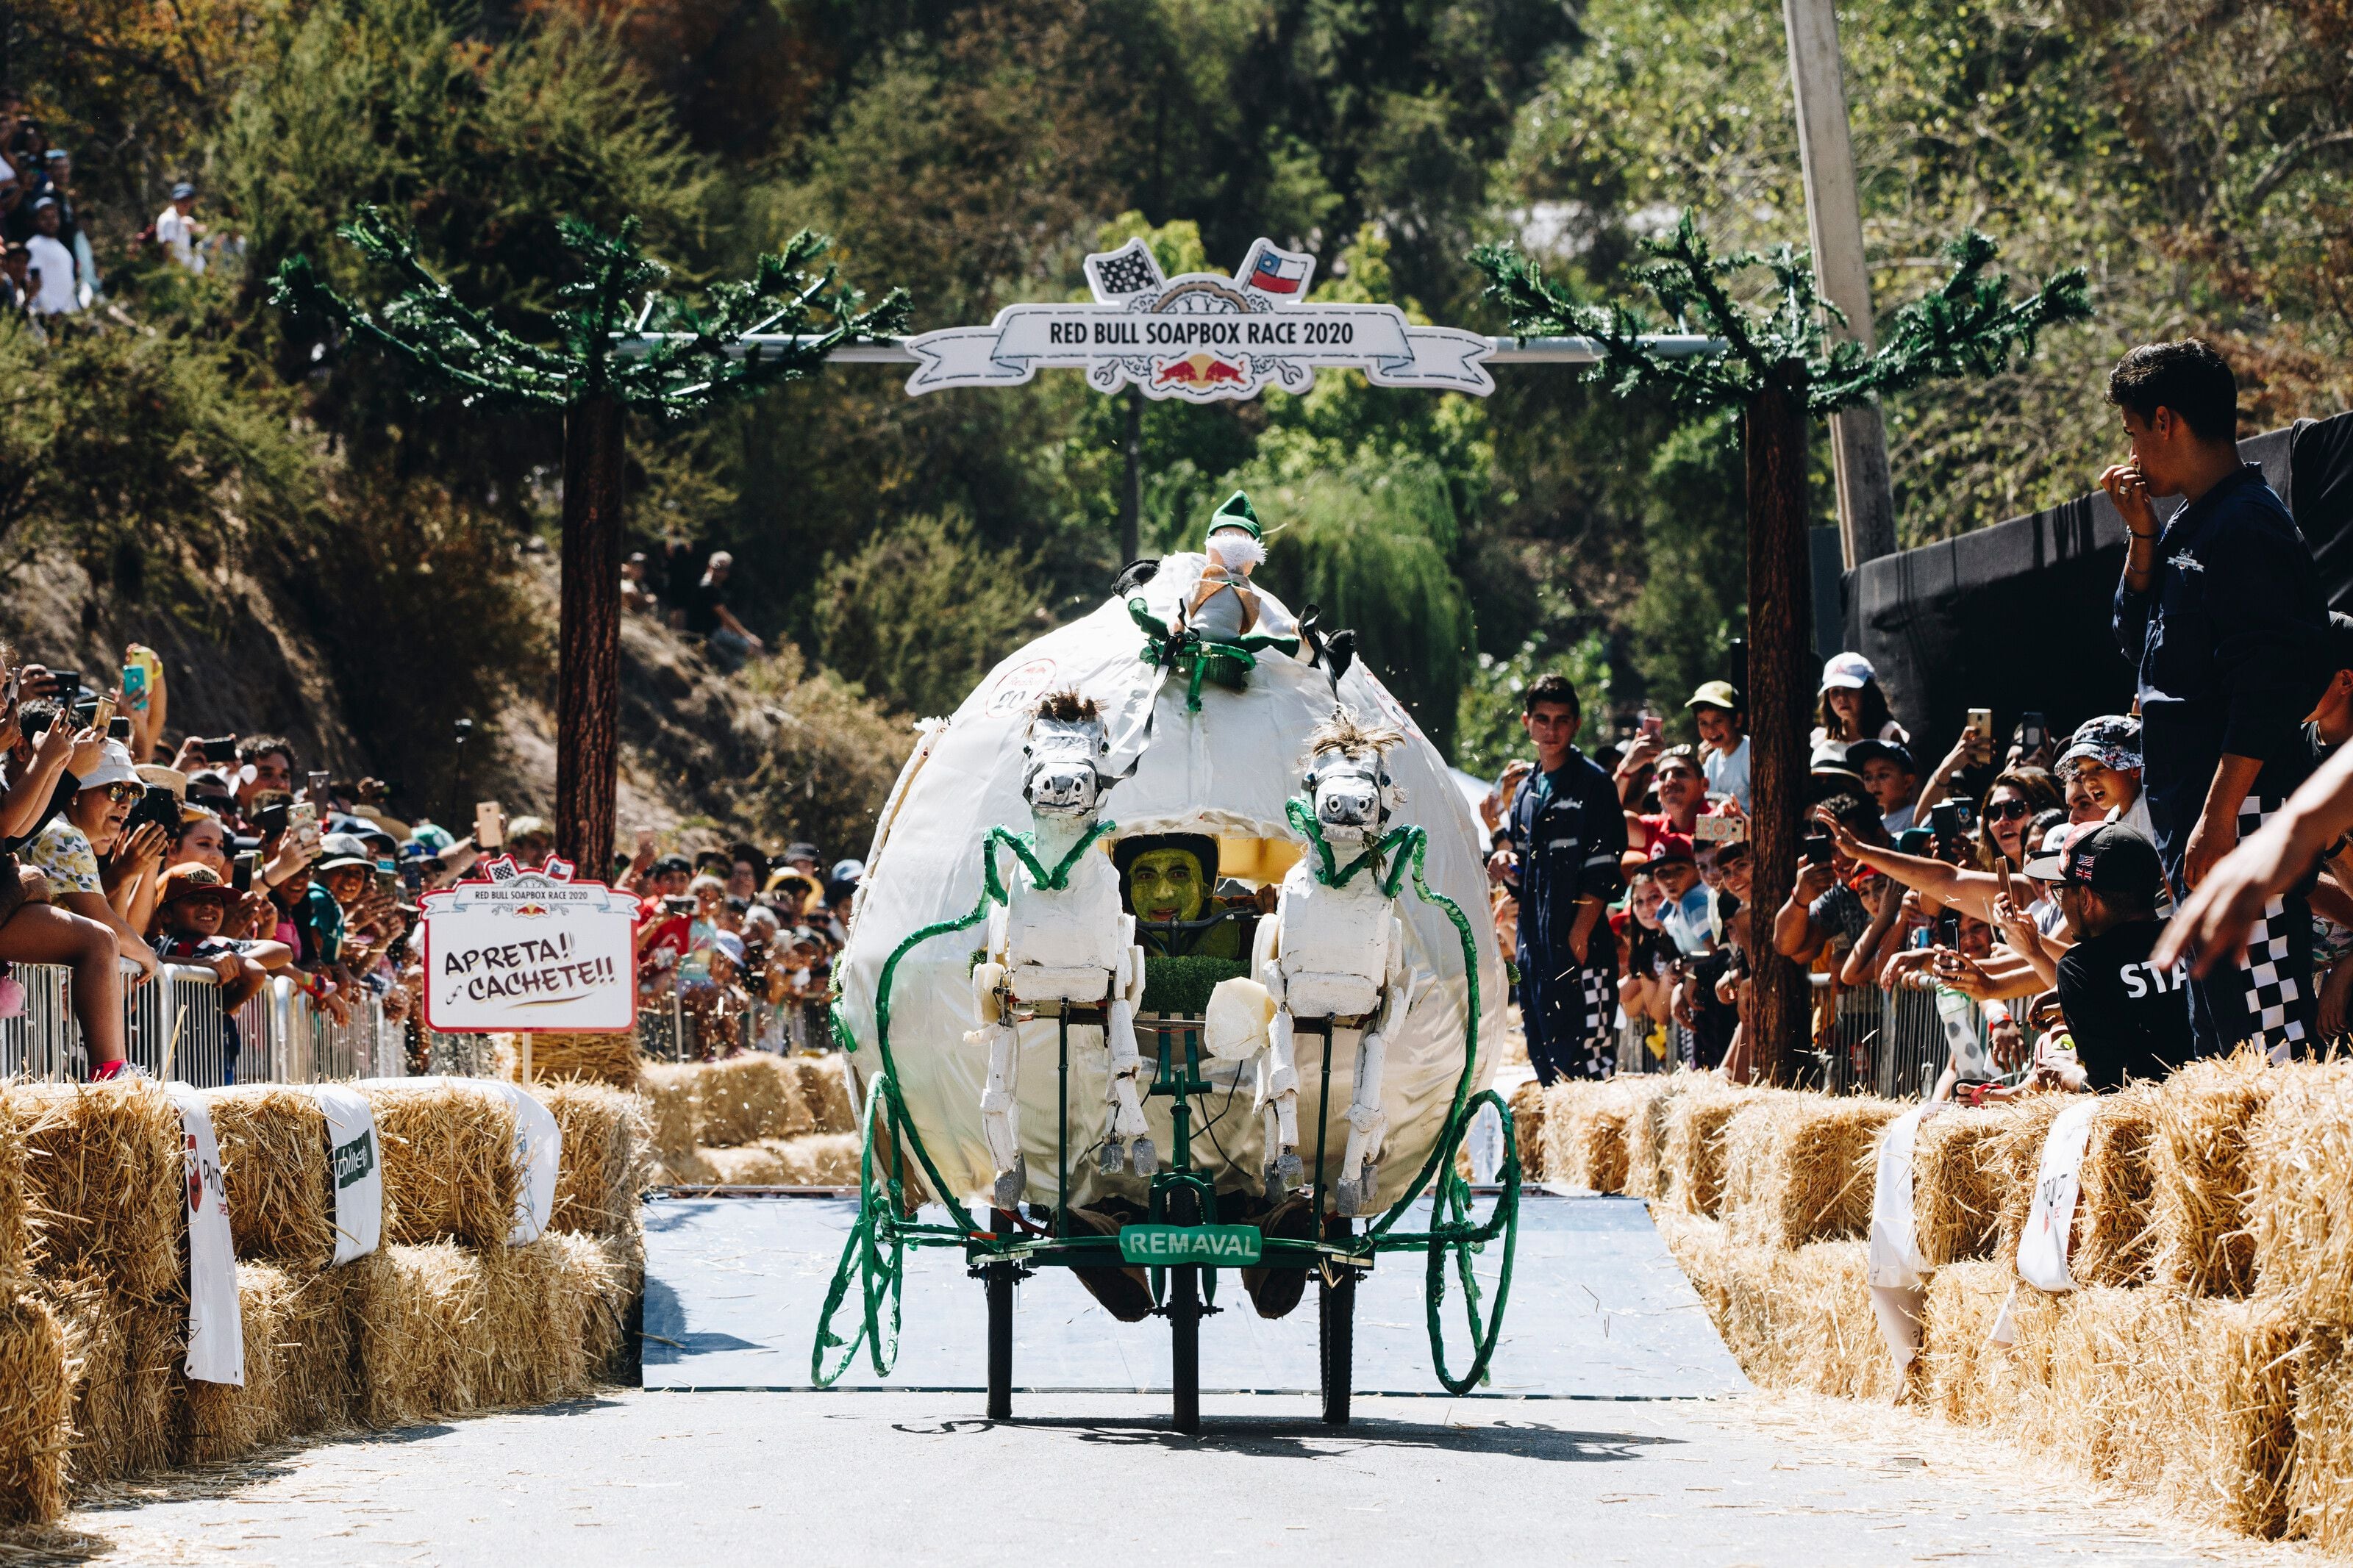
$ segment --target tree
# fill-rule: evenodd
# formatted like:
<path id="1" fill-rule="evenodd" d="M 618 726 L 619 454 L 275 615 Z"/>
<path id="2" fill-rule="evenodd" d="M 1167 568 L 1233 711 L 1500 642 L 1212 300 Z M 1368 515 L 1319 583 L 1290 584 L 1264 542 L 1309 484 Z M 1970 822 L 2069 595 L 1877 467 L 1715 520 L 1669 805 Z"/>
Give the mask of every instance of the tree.
<path id="1" fill-rule="evenodd" d="M 1970 229 L 1946 250 L 1952 268 L 1943 286 L 1900 310 L 1873 353 L 1852 341 L 1830 342 L 1827 327 L 1838 312 L 1817 296 L 1808 256 L 1785 245 L 1769 253 L 1715 255 L 1686 209 L 1672 234 L 1647 243 L 1653 260 L 1633 273 L 1681 330 L 1696 329 L 1722 340 L 1721 352 L 1682 358 L 1641 340 L 1662 329 L 1635 310 L 1586 306 L 1546 279 L 1538 265 L 1511 247 L 1482 247 L 1472 256 L 1518 334 L 1586 334 L 1602 353 L 1591 374 L 1620 395 L 1657 388 L 1693 418 L 1727 408 L 1739 410 L 1746 471 L 1749 645 L 1747 702 L 1753 740 L 1754 909 L 1770 912 L 1787 898 L 1795 879 L 1807 765 L 1811 630 L 1806 478 L 1810 420 L 1939 377 L 1995 374 L 2031 353 L 2042 328 L 2090 316 L 2084 272 L 2079 267 L 2055 273 L 2035 292 L 2012 303 L 2006 274 L 1986 275 L 1998 252 L 1994 241 Z M 1809 1015 L 1806 974 L 1760 940 L 1745 1021 L 1761 1076 L 1786 1081 Z M 1737 279 L 1760 267 L 1770 274 L 1775 292 L 1767 309 L 1735 299 Z"/>
<path id="2" fill-rule="evenodd" d="M 871 307 L 830 268 L 808 269 L 831 241 L 801 230 L 780 251 L 764 256 L 750 280 L 713 286 L 700 310 L 660 293 L 669 269 L 639 253 L 633 218 L 613 235 L 566 218 L 558 232 L 585 275 L 559 288 L 554 346 L 523 340 L 458 300 L 417 258 L 415 240 L 379 209 L 363 206 L 337 233 L 406 286 L 374 314 L 328 288 L 301 254 L 280 265 L 272 300 L 298 319 L 313 318 L 394 358 L 421 398 L 456 397 L 461 406 L 560 410 L 565 421 L 558 674 L 556 836 L 561 855 L 596 876 L 607 870 L 613 848 L 619 696 L 619 606 L 626 414 L 633 409 L 667 422 L 691 421 L 720 403 L 815 374 L 837 345 L 900 331 L 907 310 L 905 293 L 895 289 Z M 774 334 L 774 341 L 744 346 L 752 334 Z"/>

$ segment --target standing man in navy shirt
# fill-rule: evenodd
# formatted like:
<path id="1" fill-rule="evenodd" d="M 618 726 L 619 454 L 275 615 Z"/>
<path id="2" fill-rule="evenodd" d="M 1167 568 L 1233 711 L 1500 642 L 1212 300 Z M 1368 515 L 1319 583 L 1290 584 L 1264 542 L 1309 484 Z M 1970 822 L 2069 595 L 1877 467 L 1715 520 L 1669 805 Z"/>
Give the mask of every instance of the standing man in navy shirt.
<path id="1" fill-rule="evenodd" d="M 2113 605 L 2118 644 L 2137 665 L 2146 795 L 2162 863 L 2176 901 L 2186 899 L 2226 853 L 2277 810 L 2309 769 L 2308 752 L 2295 742 L 2318 689 L 2327 620 L 2311 555 L 2284 505 L 2236 448 L 2236 378 L 2220 354 L 2200 341 L 2145 344 L 2127 353 L 2112 372 L 2108 390 L 2131 443 L 2131 460 L 2107 469 L 2101 480 L 2130 532 L 2125 572 Z M 2242 963 L 2189 986 L 2192 1035 L 2200 1055 L 2258 1039 L 2276 1054 L 2310 1049 L 2316 1032 L 2310 917 L 2300 896 L 2274 898 Z M 2176 496 L 2186 503 L 2161 525 L 2152 499 Z"/>
<path id="2" fill-rule="evenodd" d="M 1573 743 L 1582 723 L 1581 704 L 1571 684 L 1559 674 L 1546 674 L 1527 687 L 1522 723 L 1536 752 L 1536 767 L 1514 794 L 1490 863 L 1490 877 L 1515 889 L 1519 904 L 1517 963 L 1522 1018 L 1532 1066 L 1543 1084 L 1561 1078 L 1607 1078 L 1614 1068 L 1613 1029 L 1617 1000 L 1615 939 L 1603 913 L 1620 887 L 1621 858 L 1628 846 L 1625 815 L 1612 779 Z"/>

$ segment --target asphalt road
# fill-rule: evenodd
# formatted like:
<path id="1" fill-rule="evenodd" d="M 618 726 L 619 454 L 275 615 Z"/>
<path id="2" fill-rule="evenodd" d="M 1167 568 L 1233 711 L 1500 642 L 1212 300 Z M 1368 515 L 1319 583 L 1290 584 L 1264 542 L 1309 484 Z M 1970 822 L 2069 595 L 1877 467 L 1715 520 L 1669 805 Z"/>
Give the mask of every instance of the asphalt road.
<path id="1" fill-rule="evenodd" d="M 1127 1395 L 1029 1395 L 1008 1425 L 986 1422 L 973 1395 L 891 1393 L 638 1393 L 327 1444 L 133 1487 L 77 1514 L 45 1542 L 69 1561 L 227 1563 L 323 1568 L 343 1564 L 565 1564 L 1084 1563 L 1092 1567 L 1299 1553 L 1353 1564 L 1490 1563 L 1833 1565 L 1957 1560 L 2174 1563 L 2300 1560 L 2295 1550 L 2236 1542 L 2049 1479 L 2006 1450 L 1906 1414 L 1755 1394 L 1723 1402 L 1361 1400 L 1352 1428 L 1324 1429 L 1304 1398 L 1205 1398 L 1206 1432 L 1191 1438 L 1169 1431 L 1163 1400 Z M 31 1557 L 0 1541 L 0 1563 Z"/>

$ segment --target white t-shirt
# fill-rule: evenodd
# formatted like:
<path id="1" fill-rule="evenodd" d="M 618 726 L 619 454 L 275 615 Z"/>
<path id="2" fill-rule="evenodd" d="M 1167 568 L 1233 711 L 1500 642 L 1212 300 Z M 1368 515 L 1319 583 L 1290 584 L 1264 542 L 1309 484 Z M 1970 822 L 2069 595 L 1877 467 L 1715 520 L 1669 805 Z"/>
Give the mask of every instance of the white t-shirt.
<path id="1" fill-rule="evenodd" d="M 2119 822 L 2137 832 L 2155 845 L 2155 835 L 2148 807 L 2147 791 L 2137 795 L 2131 806 L 2127 809 L 2109 808 L 2105 820 L 2111 823 Z"/>
<path id="2" fill-rule="evenodd" d="M 1744 733 L 1736 748 L 1729 754 L 1712 748 L 1703 748 L 1703 770 L 1709 792 L 1732 795 L 1745 813 L 1750 808 L 1751 768 L 1751 738 Z"/>
<path id="3" fill-rule="evenodd" d="M 1891 836 L 1898 835 L 1915 826 L 1916 803 L 1908 801 L 1894 811 L 1884 813 L 1883 818 L 1883 828 Z"/>
<path id="4" fill-rule="evenodd" d="M 79 310 L 74 257 L 65 245 L 54 237 L 36 233 L 26 241 L 31 267 L 38 272 L 38 287 L 30 307 L 37 313 L 66 313 Z"/>
<path id="5" fill-rule="evenodd" d="M 175 205 L 168 205 L 155 220 L 154 230 L 157 241 L 168 249 L 174 259 L 193 271 L 202 273 L 205 269 L 205 258 L 194 248 L 195 235 L 192 220 L 181 214 Z"/>
<path id="6" fill-rule="evenodd" d="M 1849 742 L 1831 740 L 1826 729 L 1817 724 L 1810 732 L 1810 752 L 1820 752 L 1827 749 L 1834 750 L 1842 755 Z M 1873 739 L 1909 746 L 1909 734 L 1900 724 L 1891 718 L 1883 723 Z"/>

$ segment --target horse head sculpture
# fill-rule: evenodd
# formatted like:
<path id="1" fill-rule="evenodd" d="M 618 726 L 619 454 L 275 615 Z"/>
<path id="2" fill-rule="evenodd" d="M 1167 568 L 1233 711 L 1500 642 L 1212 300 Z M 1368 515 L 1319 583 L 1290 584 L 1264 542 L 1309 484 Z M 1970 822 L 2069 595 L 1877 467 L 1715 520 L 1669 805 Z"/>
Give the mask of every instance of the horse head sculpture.
<path id="1" fill-rule="evenodd" d="M 1113 781 L 1103 773 L 1101 764 L 1109 752 L 1110 742 L 1095 702 L 1068 689 L 1043 697 L 1033 712 L 1024 749 L 1027 760 L 1022 791 L 1034 815 L 1042 817 L 1085 818 L 1095 814 L 1103 793 Z"/>
<path id="2" fill-rule="evenodd" d="M 1402 742 L 1402 734 L 1395 729 L 1365 727 L 1347 709 L 1340 709 L 1309 736 L 1309 764 L 1302 784 L 1318 826 L 1328 835 L 1367 838 L 1377 837 L 1392 811 L 1403 804 L 1403 788 L 1391 781 L 1383 762 L 1384 753 Z"/>

